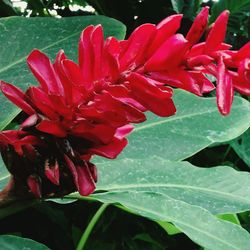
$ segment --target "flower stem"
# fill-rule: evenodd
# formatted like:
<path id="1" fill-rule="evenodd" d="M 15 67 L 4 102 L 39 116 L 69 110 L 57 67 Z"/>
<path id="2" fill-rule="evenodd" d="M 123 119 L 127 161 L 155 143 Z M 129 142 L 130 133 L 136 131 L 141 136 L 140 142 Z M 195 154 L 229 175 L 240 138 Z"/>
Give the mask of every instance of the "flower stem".
<path id="1" fill-rule="evenodd" d="M 90 234 L 92 231 L 95 225 L 99 219 L 103 212 L 104 212 L 108 205 L 107 202 L 105 205 L 105 203 L 100 206 L 100 207 L 92 218 L 84 232 L 77 246 L 76 250 L 83 250 L 88 239 Z"/>

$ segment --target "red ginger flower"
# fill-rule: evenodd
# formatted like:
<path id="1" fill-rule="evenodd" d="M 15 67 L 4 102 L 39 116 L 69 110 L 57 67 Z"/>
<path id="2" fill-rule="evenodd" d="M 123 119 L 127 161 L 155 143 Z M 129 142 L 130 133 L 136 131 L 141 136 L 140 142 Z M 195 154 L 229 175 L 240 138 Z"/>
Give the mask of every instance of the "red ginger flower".
<path id="1" fill-rule="evenodd" d="M 47 56 L 38 50 L 34 50 L 27 59 L 28 65 L 40 84 L 39 87 L 31 87 L 24 93 L 16 87 L 2 81 L 1 89 L 5 96 L 24 111 L 25 117 L 18 131 L 6 131 L 1 134 L 1 150 L 4 161 L 17 182 L 26 182 L 29 189 L 36 197 L 66 194 L 76 189 L 83 195 L 88 195 L 94 191 L 97 179 L 96 168 L 89 160 L 95 154 L 110 158 L 115 158 L 127 144 L 126 136 L 134 128 L 128 123 L 137 123 L 145 121 L 146 116 L 142 113 L 149 109 L 163 116 L 175 114 L 175 108 L 171 99 L 173 91 L 168 87 L 159 87 L 149 83 L 139 74 L 130 72 L 132 62 L 120 58 L 120 43 L 114 38 L 109 38 L 104 42 L 102 26 L 89 26 L 82 33 L 79 45 L 79 65 L 66 58 L 63 51 L 59 52 L 53 65 Z M 127 66 L 121 66 L 119 60 L 124 62 Z M 132 84 L 134 80 L 138 79 L 138 83 Z"/>
<path id="2" fill-rule="evenodd" d="M 46 55 L 37 50 L 32 51 L 27 60 L 28 65 L 40 84 L 40 87 L 31 87 L 24 93 L 19 89 L 2 81 L 1 88 L 6 97 L 23 110 L 25 117 L 18 131 L 5 131 L 0 134 L 0 145 L 4 161 L 17 182 L 26 182 L 29 190 L 37 197 L 53 195 L 62 195 L 77 190 L 83 195 L 88 195 L 94 191 L 97 179 L 96 168 L 90 161 L 92 155 L 98 155 L 109 158 L 115 158 L 127 144 L 126 135 L 132 131 L 131 123 L 139 123 L 146 120 L 144 112 L 148 110 L 160 116 L 169 116 L 174 114 L 176 110 L 172 100 L 173 91 L 168 85 L 186 90 L 198 95 L 209 92 L 214 89 L 214 85 L 206 78 L 206 74 L 213 74 L 217 79 L 217 103 L 222 114 L 229 114 L 232 102 L 234 89 L 244 94 L 249 94 L 249 82 L 250 78 L 249 67 L 250 45 L 248 44 L 238 51 L 230 51 L 230 45 L 223 43 L 226 31 L 228 12 L 223 12 L 211 27 L 204 42 L 199 42 L 207 29 L 209 10 L 206 6 L 196 18 L 186 37 L 180 34 L 175 34 L 180 25 L 182 15 L 174 15 L 167 18 L 157 25 L 149 24 L 142 25 L 135 30 L 127 40 L 119 41 L 115 37 L 110 37 L 104 40 L 102 26 L 89 26 L 82 32 L 79 43 L 79 64 L 67 59 L 63 51 L 59 52 L 53 65 Z"/>

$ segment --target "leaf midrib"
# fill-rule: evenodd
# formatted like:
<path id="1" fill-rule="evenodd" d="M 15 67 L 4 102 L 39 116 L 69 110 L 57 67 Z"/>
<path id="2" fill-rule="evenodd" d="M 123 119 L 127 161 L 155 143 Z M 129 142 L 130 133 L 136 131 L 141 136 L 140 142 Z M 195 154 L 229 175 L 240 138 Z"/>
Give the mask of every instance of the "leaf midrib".
<path id="1" fill-rule="evenodd" d="M 101 190 L 107 190 L 108 192 L 113 191 L 127 190 L 131 189 L 142 188 L 160 188 L 158 187 L 167 188 L 171 188 L 190 189 L 204 191 L 208 193 L 214 193 L 219 194 L 223 196 L 226 196 L 234 198 L 236 200 L 243 201 L 250 204 L 250 202 L 249 200 L 242 197 L 237 196 L 231 193 L 227 193 L 216 190 L 208 189 L 203 187 L 199 187 L 187 185 L 177 184 L 169 184 L 161 183 L 163 184 L 155 183 L 149 183 L 145 184 L 134 185 L 133 184 L 118 186 L 117 185 L 109 186 L 108 189 L 104 187 L 104 188 L 98 186 L 98 189 Z M 100 194 L 99 192 L 98 196 Z"/>
<path id="2" fill-rule="evenodd" d="M 10 175 L 11 174 L 7 174 L 5 175 L 0 177 L 0 182 L 9 177 Z"/>
<path id="3" fill-rule="evenodd" d="M 191 225 L 181 221 L 175 219 L 171 217 L 167 216 L 164 219 L 162 216 L 162 214 L 158 213 L 154 210 L 149 210 L 144 207 L 137 205 L 138 206 L 132 204 L 128 202 L 127 205 L 128 203 L 130 207 L 128 208 L 132 208 L 136 210 L 136 209 L 140 211 L 140 210 L 145 212 L 148 213 L 154 214 L 160 218 L 162 218 L 167 221 L 171 221 L 175 224 L 176 223 L 181 224 L 194 230 L 195 231 L 202 233 L 213 239 L 217 240 L 228 246 L 229 246 L 237 250 L 241 250 L 235 246 L 230 244 L 226 241 L 225 241 L 220 238 L 216 237 L 216 236 L 209 233 Z M 125 205 L 126 207 L 128 206 L 126 205 Z M 150 216 L 145 216 L 148 217 Z M 122 202 L 121 203 L 122 205 Z M 124 207 L 124 204 L 123 205 Z"/>
<path id="4" fill-rule="evenodd" d="M 41 48 L 38 49 L 42 51 L 43 51 L 52 47 L 58 44 L 77 35 L 79 35 L 80 31 L 79 31 L 77 32 L 76 32 L 57 41 L 53 43 L 51 43 L 51 44 Z M 7 71 L 8 69 L 24 61 L 25 61 L 25 60 L 28 55 L 26 55 L 24 56 L 10 64 L 0 69 L 0 73 Z"/>

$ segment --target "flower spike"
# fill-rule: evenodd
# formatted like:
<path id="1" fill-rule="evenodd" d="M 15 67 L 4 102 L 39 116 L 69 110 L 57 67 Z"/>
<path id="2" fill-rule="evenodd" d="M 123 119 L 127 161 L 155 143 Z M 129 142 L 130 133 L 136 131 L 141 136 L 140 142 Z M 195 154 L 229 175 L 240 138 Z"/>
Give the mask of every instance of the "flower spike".
<path id="1" fill-rule="evenodd" d="M 33 85 L 24 92 L 11 84 L 1 81 L 0 88 L 5 96 L 23 111 L 19 119 L 20 125 L 19 129 L 0 132 L 0 151 L 5 164 L 12 175 L 14 183 L 23 183 L 25 190 L 36 198 L 47 197 L 58 197 L 76 191 L 85 196 L 94 192 L 97 179 L 97 168 L 90 160 L 96 155 L 112 159 L 116 158 L 128 144 L 127 136 L 133 129 L 132 123 L 140 123 L 146 120 L 145 112 L 150 111 L 161 117 L 173 116 L 176 112 L 176 108 L 172 99 L 174 91 L 171 87 L 185 90 L 200 96 L 211 91 L 216 88 L 217 105 L 220 112 L 224 115 L 229 115 L 233 99 L 233 92 L 237 91 L 246 95 L 250 95 L 250 42 L 237 51 L 231 50 L 231 45 L 224 43 L 229 12 L 225 10 L 211 26 L 207 36 L 204 41 L 203 35 L 207 30 L 209 7 L 204 7 L 198 15 L 186 36 L 176 33 L 181 24 L 182 15 L 172 15 L 156 25 L 152 24 L 144 24 L 135 29 L 128 39 L 120 41 L 113 37 L 105 39 L 101 25 L 85 27 L 80 37 L 78 51 L 78 64 L 68 59 L 61 49 L 58 53 L 54 63 L 43 53 L 36 49 L 31 52 L 27 59 L 28 66 L 40 84 L 39 88 Z M 209 80 L 208 75 L 217 78 L 216 86 Z"/>

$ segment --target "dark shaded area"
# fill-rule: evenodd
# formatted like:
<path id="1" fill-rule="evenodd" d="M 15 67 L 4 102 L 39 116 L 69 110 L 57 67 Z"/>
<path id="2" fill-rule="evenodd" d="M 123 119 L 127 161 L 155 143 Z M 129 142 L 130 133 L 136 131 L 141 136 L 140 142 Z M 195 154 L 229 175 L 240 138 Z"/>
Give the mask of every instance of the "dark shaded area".
<path id="1" fill-rule="evenodd" d="M 51 202 L 41 203 L 1 220 L 0 223 L 0 234 L 4 234 L 9 233 L 24 237 L 30 238 L 37 241 L 45 244 L 53 250 L 74 250 L 79 239 L 80 239 L 82 232 L 100 205 L 97 203 L 79 201 L 65 205 L 62 205 Z M 183 248 L 193 250 L 198 250 L 199 246 L 192 242 L 188 237 L 181 233 L 174 236 L 168 236 L 166 232 L 159 226 L 155 223 L 146 219 L 126 212 L 110 205 L 96 225 L 86 245 L 86 249 L 91 250 L 125 250 L 129 249 L 138 250 L 142 249 L 149 250 L 163 250 L 167 249 L 178 250 Z"/>

